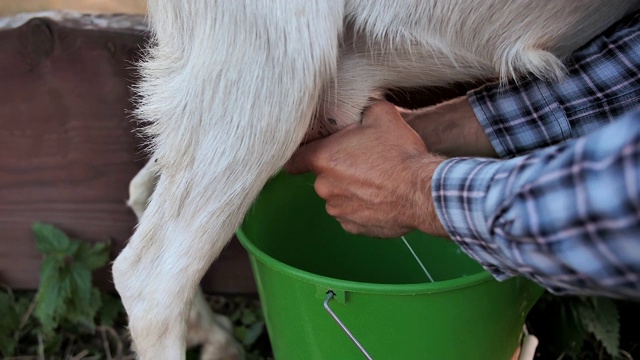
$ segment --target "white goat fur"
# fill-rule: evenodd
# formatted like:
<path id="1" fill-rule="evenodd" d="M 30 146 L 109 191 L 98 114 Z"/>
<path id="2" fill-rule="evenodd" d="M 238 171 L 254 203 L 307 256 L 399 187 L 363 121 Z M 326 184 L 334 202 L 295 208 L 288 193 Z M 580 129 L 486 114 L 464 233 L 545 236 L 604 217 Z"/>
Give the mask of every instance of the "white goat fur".
<path id="1" fill-rule="evenodd" d="M 529 73 L 539 77 L 556 78 L 564 71 L 560 60 L 638 5 L 632 0 L 302 0 L 149 0 L 149 18 L 155 43 L 142 67 L 140 118 L 148 123 L 147 130 L 160 173 L 156 189 L 132 239 L 113 265 L 114 280 L 130 318 L 130 329 L 140 359 L 184 359 L 186 320 L 196 288 L 201 278 L 228 240 L 268 178 L 278 171 L 309 132 L 310 138 L 327 135 L 357 121 L 370 98 L 380 96 L 387 88 L 450 84 L 454 82 L 498 77 L 503 80 Z"/>

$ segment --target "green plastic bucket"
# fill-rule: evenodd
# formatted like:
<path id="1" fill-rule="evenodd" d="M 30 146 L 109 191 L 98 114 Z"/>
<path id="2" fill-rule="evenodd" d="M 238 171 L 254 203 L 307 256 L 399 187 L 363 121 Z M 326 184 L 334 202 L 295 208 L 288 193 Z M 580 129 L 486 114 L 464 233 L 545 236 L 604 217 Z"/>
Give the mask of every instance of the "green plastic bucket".
<path id="1" fill-rule="evenodd" d="M 324 307 L 324 301 L 374 360 L 440 359 L 489 360 L 509 359 L 516 349 L 527 313 L 542 293 L 542 289 L 524 278 L 515 278 L 499 283 L 451 242 L 416 232 L 406 235 L 407 240 L 436 282 L 430 282 L 404 242 L 399 239 L 375 239 L 347 234 L 335 220 L 326 214 L 323 201 L 314 193 L 312 175 L 292 176 L 282 173 L 268 182 L 238 231 L 238 238 L 249 253 L 275 358 L 279 360 L 322 360 L 365 359 L 364 355 Z M 327 294 L 330 290 L 336 295 L 327 300 Z"/>

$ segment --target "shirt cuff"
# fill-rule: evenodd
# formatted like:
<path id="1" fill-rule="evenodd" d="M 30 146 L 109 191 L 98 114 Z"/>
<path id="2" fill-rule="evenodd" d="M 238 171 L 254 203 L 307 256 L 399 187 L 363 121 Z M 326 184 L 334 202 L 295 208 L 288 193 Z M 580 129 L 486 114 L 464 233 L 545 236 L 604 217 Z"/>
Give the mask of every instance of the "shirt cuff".
<path id="1" fill-rule="evenodd" d="M 560 143 L 572 138 L 570 124 L 564 110 L 557 100 L 557 95 L 541 80 L 531 79 L 517 84 L 513 84 L 502 87 L 496 84 L 490 84 L 469 92 L 467 96 L 475 114 L 497 153 L 502 158 L 508 158 L 527 153 L 535 149 Z"/>
<path id="2" fill-rule="evenodd" d="M 453 241 L 457 243 L 466 254 L 479 263 L 497 279 L 502 280 L 518 274 L 507 269 L 513 269 L 512 264 L 507 263 L 501 257 L 501 252 L 497 244 L 492 242 L 492 223 L 496 220 L 489 217 L 496 212 L 488 210 L 498 205 L 500 199 L 488 197 L 490 185 L 503 166 L 503 162 L 495 159 L 465 158 L 453 158 L 445 161 L 437 167 L 432 180 L 432 195 L 438 217 Z"/>

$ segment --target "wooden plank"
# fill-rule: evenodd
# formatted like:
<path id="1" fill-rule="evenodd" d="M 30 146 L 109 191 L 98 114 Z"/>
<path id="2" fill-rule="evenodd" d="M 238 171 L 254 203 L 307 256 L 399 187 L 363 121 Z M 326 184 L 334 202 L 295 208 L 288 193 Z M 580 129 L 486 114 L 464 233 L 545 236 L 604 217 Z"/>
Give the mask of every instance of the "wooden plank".
<path id="1" fill-rule="evenodd" d="M 34 220 L 53 223 L 75 237 L 91 241 L 112 239 L 114 258 L 129 237 L 135 224 L 135 217 L 125 204 L 129 182 L 146 160 L 138 138 L 134 135 L 135 125 L 127 115 L 132 106 L 130 86 L 136 77 L 131 65 L 145 41 L 140 30 L 90 28 L 81 22 L 56 22 L 45 19 L 33 19 L 18 28 L 0 31 L 0 201 L 0 282 L 15 288 L 30 289 L 37 287 L 40 256 L 36 251 L 30 229 Z M 223 252 L 202 283 L 207 292 L 254 293 L 255 289 L 246 253 L 235 239 Z M 106 269 L 97 276 L 100 286 L 108 289 L 112 288 L 110 272 Z"/>

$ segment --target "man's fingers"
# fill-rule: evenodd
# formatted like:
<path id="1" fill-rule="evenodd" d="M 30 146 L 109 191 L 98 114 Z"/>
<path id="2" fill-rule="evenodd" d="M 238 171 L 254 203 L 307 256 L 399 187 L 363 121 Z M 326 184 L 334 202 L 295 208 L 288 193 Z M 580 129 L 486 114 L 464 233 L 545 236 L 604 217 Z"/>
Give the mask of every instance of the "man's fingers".
<path id="1" fill-rule="evenodd" d="M 302 174 L 311 171 L 316 172 L 318 162 L 321 155 L 322 146 L 324 143 L 325 139 L 319 139 L 304 145 L 297 149 L 284 166 L 285 171 L 291 174 Z"/>
<path id="2" fill-rule="evenodd" d="M 318 174 L 322 167 L 323 161 L 327 152 L 333 153 L 339 151 L 343 142 L 344 136 L 354 129 L 360 126 L 359 124 L 352 124 L 335 133 L 330 136 L 307 143 L 298 148 L 284 167 L 285 171 L 294 174 L 300 174 L 311 171 Z"/>
<path id="3" fill-rule="evenodd" d="M 391 228 L 383 226 L 378 226 L 370 224 L 363 225 L 357 222 L 344 218 L 336 217 L 336 219 L 344 230 L 349 233 L 357 235 L 363 235 L 376 238 L 396 238 L 406 234 L 413 230 L 412 228 L 398 227 L 393 227 Z"/>

